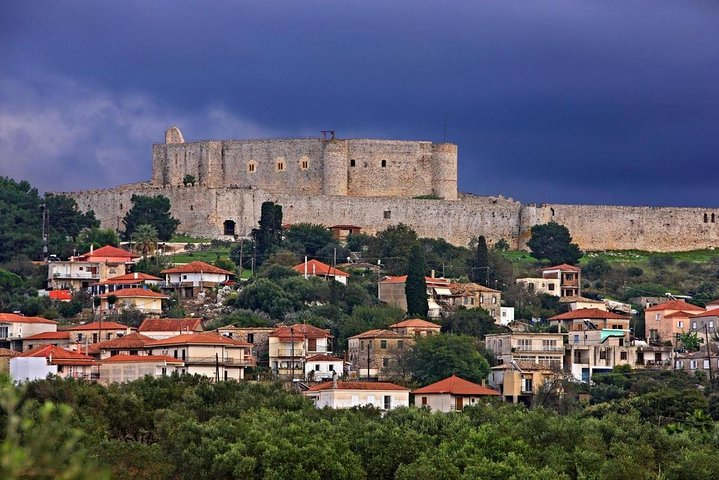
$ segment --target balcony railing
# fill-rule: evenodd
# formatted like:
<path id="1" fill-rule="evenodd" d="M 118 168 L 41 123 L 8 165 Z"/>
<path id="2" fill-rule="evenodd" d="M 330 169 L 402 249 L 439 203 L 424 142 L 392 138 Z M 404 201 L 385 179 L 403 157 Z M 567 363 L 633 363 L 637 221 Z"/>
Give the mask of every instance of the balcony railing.
<path id="1" fill-rule="evenodd" d="M 543 346 L 525 345 L 518 345 L 512 348 L 517 352 L 564 352 L 565 349 L 563 345 L 549 346 L 541 345 Z"/>
<path id="2" fill-rule="evenodd" d="M 55 272 L 52 274 L 52 278 L 57 279 L 86 279 L 90 280 L 95 279 L 99 280 L 100 276 L 99 273 L 95 273 L 83 272 L 82 273 L 76 272 Z"/>
<path id="3" fill-rule="evenodd" d="M 218 358 L 213 356 L 211 357 L 192 357 L 178 358 L 177 360 L 184 361 L 186 365 L 213 365 L 217 364 L 221 365 L 238 366 L 256 366 L 256 359 L 252 357 L 237 358 L 233 357 L 220 357 Z"/>

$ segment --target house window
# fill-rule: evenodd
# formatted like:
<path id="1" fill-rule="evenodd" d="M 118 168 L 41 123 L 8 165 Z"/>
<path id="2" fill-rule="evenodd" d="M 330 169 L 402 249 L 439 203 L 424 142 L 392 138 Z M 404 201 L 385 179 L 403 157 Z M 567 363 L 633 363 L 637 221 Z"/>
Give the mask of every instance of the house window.
<path id="1" fill-rule="evenodd" d="M 425 395 L 424 397 L 421 397 L 421 404 L 422 406 L 426 406 L 428 403 L 428 399 Z"/>
<path id="2" fill-rule="evenodd" d="M 390 410 L 392 406 L 392 401 L 391 403 L 392 397 L 389 395 L 385 395 L 384 398 L 383 406 L 385 410 Z"/>
<path id="3" fill-rule="evenodd" d="M 601 350 L 599 356 L 600 360 L 606 360 L 607 357 L 606 350 Z"/>
<path id="4" fill-rule="evenodd" d="M 350 161 L 350 165 L 351 167 L 355 167 L 356 165 L 356 160 L 352 159 Z"/>
<path id="5" fill-rule="evenodd" d="M 277 171 L 284 171 L 285 169 L 284 161 L 277 161 L 276 166 Z"/>
<path id="6" fill-rule="evenodd" d="M 387 162 L 386 160 L 382 160 L 381 163 L 381 167 L 383 167 L 383 168 L 387 166 Z"/>
<path id="7" fill-rule="evenodd" d="M 183 273 L 182 278 L 183 280 L 187 280 L 187 275 L 184 275 Z"/>
<path id="8" fill-rule="evenodd" d="M 380 343 L 380 348 L 382 349 L 386 349 L 387 347 L 387 341 L 385 340 L 381 340 Z"/>
<path id="9" fill-rule="evenodd" d="M 683 321 L 678 321 L 677 324 L 678 328 L 683 328 Z"/>
<path id="10" fill-rule="evenodd" d="M 714 327 L 714 323 L 713 321 L 709 321 L 709 328 L 713 328 Z"/>
<path id="11" fill-rule="evenodd" d="M 93 333 L 92 336 L 92 343 L 97 343 L 98 341 L 98 335 L 97 333 Z"/>
<path id="12" fill-rule="evenodd" d="M 330 372 L 334 372 L 335 371 L 334 369 L 334 365 L 332 364 L 329 365 L 329 370 Z"/>
<path id="13" fill-rule="evenodd" d="M 554 291 L 555 287 L 556 286 L 552 283 L 551 283 L 547 285 L 547 289 L 550 291 Z"/>
<path id="14" fill-rule="evenodd" d="M 620 351 L 620 359 L 626 361 L 627 359 L 627 353 L 626 351 L 622 351 L 621 353 Z"/>
<path id="15" fill-rule="evenodd" d="M 389 366 L 389 359 L 385 357 L 386 358 L 382 358 L 382 366 L 385 368 Z"/>
<path id="16" fill-rule="evenodd" d="M 167 372 L 166 366 L 165 368 L 164 366 L 161 370 L 161 372 L 162 376 L 166 376 Z"/>
<path id="17" fill-rule="evenodd" d="M 532 392 L 532 379 L 527 378 L 523 378 L 525 379 L 522 379 L 522 392 Z"/>
<path id="18" fill-rule="evenodd" d="M 318 364 L 316 364 L 314 370 L 316 371 L 320 371 L 320 365 Z"/>
<path id="19" fill-rule="evenodd" d="M 492 297 L 492 304 L 496 304 L 497 303 L 497 299 L 496 297 Z"/>
<path id="20" fill-rule="evenodd" d="M 250 343 L 254 344 L 254 333 L 248 333 L 247 336 L 247 342 Z"/>
<path id="21" fill-rule="evenodd" d="M 0 328 L 0 338 L 7 338 L 9 335 L 9 327 L 7 326 L 3 326 L 1 327 Z"/>
<path id="22" fill-rule="evenodd" d="M 683 368 L 683 361 L 679 360 L 677 360 L 675 364 L 676 367 L 675 368 L 679 369 Z"/>
<path id="23" fill-rule="evenodd" d="M 655 314 L 655 320 L 659 321 L 660 319 L 661 321 L 661 315 L 662 314 L 659 313 Z"/>
<path id="24" fill-rule="evenodd" d="M 110 340 L 112 337 L 112 336 L 111 332 L 107 332 L 109 333 L 106 333 L 106 340 Z"/>
<path id="25" fill-rule="evenodd" d="M 710 361 L 708 360 L 704 360 L 703 363 L 703 368 L 704 370 L 708 370 L 710 367 Z"/>
<path id="26" fill-rule="evenodd" d="M 696 330 L 697 326 L 697 323 L 696 322 L 692 322 L 692 329 Z"/>
<path id="27" fill-rule="evenodd" d="M 531 350 L 531 347 L 532 343 L 531 339 L 519 339 L 518 342 L 518 348 L 521 350 Z"/>
<path id="28" fill-rule="evenodd" d="M 247 169 L 248 173 L 254 173 L 256 170 L 256 164 L 254 161 L 250 161 L 247 166 Z"/>
<path id="29" fill-rule="evenodd" d="M 224 220 L 223 225 L 224 235 L 234 236 L 235 234 L 235 230 L 236 224 L 234 221 L 230 220 Z"/>
<path id="30" fill-rule="evenodd" d="M 403 344 L 404 344 L 403 340 L 399 340 L 398 339 L 397 344 L 398 349 L 402 349 L 403 348 Z"/>
<path id="31" fill-rule="evenodd" d="M 483 295 L 480 295 L 479 298 L 479 303 L 482 304 L 483 304 Z"/>
<path id="32" fill-rule="evenodd" d="M 82 342 L 84 339 L 84 335 L 81 333 L 80 332 L 77 336 L 77 340 L 78 342 Z"/>
<path id="33" fill-rule="evenodd" d="M 695 360 L 691 360 L 690 363 L 690 369 L 695 370 L 697 367 L 697 361 Z"/>
<path id="34" fill-rule="evenodd" d="M 388 211 L 384 211 L 384 219 L 390 219 L 391 217 L 391 211 L 387 210 Z"/>

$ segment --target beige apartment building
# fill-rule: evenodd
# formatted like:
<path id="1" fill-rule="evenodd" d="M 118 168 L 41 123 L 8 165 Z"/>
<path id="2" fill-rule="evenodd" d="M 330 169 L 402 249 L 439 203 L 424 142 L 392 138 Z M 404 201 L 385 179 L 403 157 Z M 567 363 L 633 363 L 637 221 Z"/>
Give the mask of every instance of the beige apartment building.
<path id="1" fill-rule="evenodd" d="M 494 353 L 500 365 L 515 362 L 528 362 L 538 364 L 551 369 L 563 369 L 565 348 L 564 343 L 567 334 L 557 333 L 542 333 L 515 332 L 502 334 L 490 334 L 485 337 L 486 347 Z"/>
<path id="2" fill-rule="evenodd" d="M 378 378 L 383 376 L 383 371 L 396 367 L 398 357 L 410 346 L 414 343 L 415 335 L 397 333 L 396 331 L 381 329 L 365 331 L 348 339 L 348 353 L 352 371 L 360 378 Z"/>

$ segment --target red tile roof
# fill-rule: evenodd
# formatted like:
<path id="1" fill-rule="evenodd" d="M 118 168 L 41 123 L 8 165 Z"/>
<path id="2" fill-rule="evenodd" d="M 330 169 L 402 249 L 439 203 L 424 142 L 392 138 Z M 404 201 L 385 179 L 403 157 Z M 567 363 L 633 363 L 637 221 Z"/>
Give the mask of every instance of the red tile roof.
<path id="1" fill-rule="evenodd" d="M 646 309 L 645 312 L 654 311 L 676 310 L 693 311 L 704 311 L 704 309 L 700 307 L 690 304 L 682 300 L 672 300 L 665 302 Z"/>
<path id="2" fill-rule="evenodd" d="M 113 277 L 109 278 L 103 282 L 97 283 L 103 285 L 114 284 L 132 284 L 141 283 L 145 281 L 162 281 L 162 279 L 148 274 L 138 272 L 136 273 L 130 273 L 123 275 Z"/>
<path id="3" fill-rule="evenodd" d="M 453 295 L 460 295 L 470 293 L 482 292 L 493 293 L 500 293 L 500 291 L 475 283 L 469 282 L 471 283 L 451 283 L 447 285 Z"/>
<path id="4" fill-rule="evenodd" d="M 390 328 L 405 328 L 409 327 L 416 328 L 431 328 L 438 329 L 442 326 L 425 320 L 419 319 L 409 319 L 390 325 Z"/>
<path id="5" fill-rule="evenodd" d="M 179 332 L 199 332 L 204 331 L 201 318 L 171 318 L 153 319 L 145 319 L 137 330 L 140 332 Z"/>
<path id="6" fill-rule="evenodd" d="M 90 365 L 95 364 L 95 360 L 88 356 L 59 347 L 51 345 L 47 345 L 34 348 L 26 352 L 22 353 L 19 357 L 44 357 L 49 359 L 51 364 L 76 365 Z"/>
<path id="7" fill-rule="evenodd" d="M 541 269 L 542 271 L 553 270 L 568 271 L 577 272 L 581 270 L 579 267 L 574 266 L 564 263 L 565 264 L 555 265 L 557 266 L 546 267 Z"/>
<path id="8" fill-rule="evenodd" d="M 343 359 L 335 356 L 323 354 L 318 354 L 307 358 L 306 359 L 305 361 L 319 361 L 338 362 L 338 361 L 342 362 L 345 360 Z"/>
<path id="9" fill-rule="evenodd" d="M 101 322 L 94 322 L 73 326 L 66 329 L 72 331 L 104 330 L 120 330 L 127 331 L 129 327 L 125 325 L 114 322 L 106 321 Z"/>
<path id="10" fill-rule="evenodd" d="M 470 382 L 454 375 L 452 376 L 413 391 L 412 394 L 440 394 L 449 393 L 455 395 L 492 396 L 500 396 L 499 392 L 481 385 Z"/>
<path id="11" fill-rule="evenodd" d="M 141 256 L 123 249 L 107 245 L 90 252 L 74 257 L 79 260 L 84 260 L 89 258 L 100 257 L 123 257 L 129 259 L 134 258 L 138 258 Z"/>
<path id="12" fill-rule="evenodd" d="M 70 336 L 70 332 L 66 331 L 59 331 L 55 332 L 45 332 L 33 335 L 28 337 L 24 337 L 23 340 L 69 340 Z"/>
<path id="13" fill-rule="evenodd" d="M 102 298 L 106 298 L 113 295 L 118 298 L 134 298 L 141 297 L 167 299 L 169 298 L 169 296 L 158 293 L 148 289 L 138 288 L 127 288 L 105 293 L 96 296 Z"/>
<path id="14" fill-rule="evenodd" d="M 164 270 L 161 272 L 162 274 L 181 273 L 200 273 L 219 274 L 234 275 L 234 273 L 201 261 L 195 261 L 187 264 Z"/>
<path id="15" fill-rule="evenodd" d="M 177 364 L 183 364 L 184 362 L 180 359 L 163 355 L 136 355 L 118 354 L 105 359 L 100 360 L 100 363 L 104 364 L 111 363 L 138 363 L 153 362 L 151 363 L 161 362 Z"/>
<path id="16" fill-rule="evenodd" d="M 691 316 L 693 314 L 689 313 L 691 312 L 681 311 L 682 310 L 670 313 L 664 315 L 664 318 L 687 318 Z"/>
<path id="17" fill-rule="evenodd" d="M 94 344 L 96 350 L 107 349 L 138 349 L 143 348 L 150 343 L 155 342 L 153 338 L 134 332 L 120 337 Z"/>
<path id="18" fill-rule="evenodd" d="M 579 309 L 560 314 L 549 318 L 549 320 L 563 320 L 586 319 L 621 319 L 628 320 L 629 317 L 606 311 L 596 308 L 589 308 L 585 309 Z"/>
<path id="19" fill-rule="evenodd" d="M 296 342 L 306 338 L 332 338 L 333 336 L 326 330 L 307 324 L 295 324 L 291 326 L 285 326 L 279 327 L 270 333 L 270 337 L 278 337 L 284 339 L 289 339 L 294 338 Z"/>
<path id="20" fill-rule="evenodd" d="M 409 388 L 386 382 L 361 382 L 337 381 L 337 389 L 344 390 L 380 390 L 384 391 L 386 390 L 409 391 Z M 333 385 L 333 381 L 328 381 L 320 384 L 311 386 L 308 391 L 317 391 L 330 390 L 334 389 Z"/>
<path id="21" fill-rule="evenodd" d="M 68 301 L 72 300 L 72 293 L 68 290 L 52 290 L 48 292 L 48 297 L 52 300 L 64 301 Z"/>
<path id="22" fill-rule="evenodd" d="M 241 346 L 251 346 L 251 344 L 213 333 L 197 333 L 193 334 L 183 334 L 160 340 L 155 340 L 148 345 L 149 348 L 174 345 L 218 345 Z"/>
<path id="23" fill-rule="evenodd" d="M 349 274 L 322 262 L 313 259 L 295 266 L 292 268 L 297 272 L 303 274 L 305 273 L 305 264 L 307 273 L 307 274 L 313 276 L 349 276 Z"/>
<path id="24" fill-rule="evenodd" d="M 701 313 L 692 314 L 689 316 L 693 318 L 706 317 L 719 316 L 719 308 L 714 308 Z"/>
<path id="25" fill-rule="evenodd" d="M 11 323 L 43 324 L 58 324 L 58 322 L 39 317 L 28 317 L 21 315 L 10 313 L 0 313 L 0 322 Z"/>

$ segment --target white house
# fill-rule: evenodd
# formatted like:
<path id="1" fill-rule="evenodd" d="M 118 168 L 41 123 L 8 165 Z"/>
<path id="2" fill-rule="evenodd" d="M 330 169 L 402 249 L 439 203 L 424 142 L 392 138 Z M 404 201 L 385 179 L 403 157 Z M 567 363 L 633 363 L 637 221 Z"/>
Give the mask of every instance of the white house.
<path id="1" fill-rule="evenodd" d="M 502 396 L 499 392 L 488 387 L 470 382 L 454 375 L 452 376 L 418 389 L 412 392 L 415 406 L 427 407 L 434 411 L 450 412 L 453 411 L 462 411 L 466 406 L 475 404 L 484 398 L 495 397 Z"/>
<path id="2" fill-rule="evenodd" d="M 26 316 L 10 313 L 0 313 L 0 348 L 7 348 L 18 351 L 22 351 L 22 340 L 23 338 L 47 332 L 56 332 L 57 328 L 58 322 L 39 317 L 24 317 Z"/>
<path id="3" fill-rule="evenodd" d="M 231 272 L 207 263 L 199 261 L 195 261 L 185 265 L 174 267 L 160 272 L 165 275 L 166 281 L 162 286 L 164 289 L 177 290 L 185 297 L 194 297 L 200 292 L 217 287 L 228 281 L 234 274 Z"/>
<path id="4" fill-rule="evenodd" d="M 204 331 L 201 318 L 149 318 L 144 320 L 137 330 L 144 335 L 157 340 L 163 339 L 182 334 L 199 333 Z"/>
<path id="5" fill-rule="evenodd" d="M 343 371 L 344 360 L 341 358 L 325 354 L 316 354 L 305 359 L 305 378 L 308 380 L 313 380 L 318 381 L 323 380 L 332 379 L 335 374 L 342 375 Z"/>
<path id="6" fill-rule="evenodd" d="M 306 261 L 293 267 L 295 271 L 303 275 L 306 280 L 309 276 L 317 277 L 322 277 L 328 279 L 332 279 L 346 286 L 349 274 L 343 271 L 317 260 L 311 259 L 313 260 Z"/>
<path id="7" fill-rule="evenodd" d="M 385 411 L 400 407 L 408 407 L 410 389 L 396 384 L 385 382 L 352 382 L 338 381 L 335 376 L 333 380 L 312 386 L 302 393 L 314 401 L 316 408 L 327 408 L 339 409 L 366 406 L 372 406 Z"/>
<path id="8" fill-rule="evenodd" d="M 175 371 L 181 371 L 184 366 L 184 361 L 172 357 L 151 355 L 135 355 L 119 354 L 107 358 L 100 361 L 100 382 L 106 384 L 132 381 L 143 378 L 146 376 L 159 377 L 171 374 Z"/>

